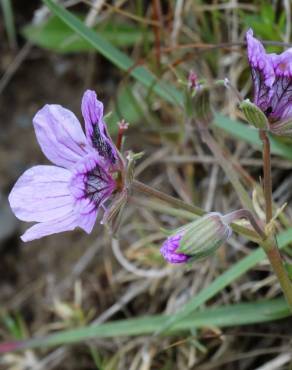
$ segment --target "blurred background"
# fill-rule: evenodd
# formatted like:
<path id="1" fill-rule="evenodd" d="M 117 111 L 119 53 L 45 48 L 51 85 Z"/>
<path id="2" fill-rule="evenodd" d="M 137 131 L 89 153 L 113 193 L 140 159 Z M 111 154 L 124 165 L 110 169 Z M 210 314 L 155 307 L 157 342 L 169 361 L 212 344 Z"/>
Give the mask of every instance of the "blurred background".
<path id="1" fill-rule="evenodd" d="M 93 88 L 105 105 L 106 113 L 112 112 L 107 121 L 112 137 L 116 137 L 118 121 L 123 118 L 130 124 L 124 149 L 145 153 L 135 169 L 137 178 L 187 202 L 192 202 L 207 210 L 226 212 L 239 206 L 238 199 L 217 163 L 196 134 L 189 144 L 184 126 L 184 114 L 179 107 L 164 100 L 130 76 L 130 69 L 121 70 L 109 59 L 55 15 L 40 1 L 0 0 L 1 8 L 0 29 L 0 323 L 0 340 L 23 339 L 98 322 L 176 312 L 227 269 L 254 250 L 256 246 L 236 236 L 214 256 L 189 268 L 167 266 L 158 252 L 165 236 L 161 228 L 172 229 L 186 223 L 186 215 L 161 207 L 149 199 L 136 195 L 136 201 L 127 206 L 121 229 L 119 245 L 113 245 L 104 228 L 98 222 L 92 234 L 88 235 L 79 230 L 55 235 L 24 244 L 19 237 L 29 225 L 17 220 L 10 210 L 7 197 L 17 178 L 32 165 L 48 163 L 38 146 L 32 124 L 33 115 L 46 103 L 58 103 L 73 111 L 81 121 L 80 104 L 84 89 Z M 185 91 L 189 71 L 194 70 L 198 77 L 210 80 L 227 78 L 246 97 L 252 97 L 251 83 L 244 42 L 245 31 L 251 26 L 259 39 L 289 43 L 291 38 L 291 1 L 266 1 L 120 0 L 114 1 L 94 0 L 59 0 L 58 4 L 65 8 L 109 43 L 132 59 L 133 63 L 153 72 L 159 81 L 171 83 L 179 90 Z M 170 369 L 255 369 L 260 370 L 291 369 L 291 318 L 261 324 L 248 319 L 245 326 L 238 325 L 236 315 L 228 329 L 221 329 L 219 324 L 206 325 L 183 335 L 178 333 L 158 339 L 141 336 L 135 337 L 123 336 L 49 349 L 45 348 L 4 355 L 0 358 L 0 367 L 6 369 L 119 369 L 123 370 Z M 235 139 L 231 132 L 232 120 L 242 119 L 234 94 L 222 89 L 213 93 L 213 104 L 220 113 L 225 130 L 215 127 L 218 141 L 232 153 L 233 160 L 245 168 L 257 182 L 261 174 L 261 153 L 246 141 Z M 280 295 L 279 287 L 266 262 L 262 261 L 207 302 L 209 307 L 276 298 Z M 280 205 L 288 201 L 286 228 L 291 225 L 291 152 L 285 156 L 274 156 L 274 200 Z M 268 51 L 281 52 L 282 47 L 269 46 Z"/>

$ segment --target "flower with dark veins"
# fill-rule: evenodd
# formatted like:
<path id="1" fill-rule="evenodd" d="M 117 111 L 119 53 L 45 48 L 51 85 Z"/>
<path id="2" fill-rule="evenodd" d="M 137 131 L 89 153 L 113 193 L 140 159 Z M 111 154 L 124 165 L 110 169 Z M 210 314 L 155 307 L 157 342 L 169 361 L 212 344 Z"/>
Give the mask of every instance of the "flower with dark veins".
<path id="1" fill-rule="evenodd" d="M 279 55 L 274 53 L 267 53 L 260 41 L 253 37 L 253 32 L 250 28 L 246 34 L 248 57 L 252 75 L 254 91 L 254 103 L 266 114 L 272 129 L 274 122 L 287 121 L 292 119 L 292 49 L 289 49 Z"/>
<path id="2" fill-rule="evenodd" d="M 116 175 L 123 170 L 123 162 L 116 148 L 108 134 L 103 118 L 103 104 L 97 100 L 95 92 L 89 90 L 84 93 L 82 101 L 82 111 L 85 122 L 86 137 L 78 120 L 72 112 L 59 105 L 46 105 L 34 116 L 33 123 L 38 142 L 44 154 L 55 165 L 39 165 L 29 169 L 18 179 L 9 196 L 9 200 L 12 210 L 20 220 L 37 223 L 27 230 L 20 238 L 24 241 L 30 241 L 48 235 L 74 229 L 78 226 L 88 233 L 92 232 L 99 210 L 107 208 L 105 203 L 109 200 L 116 190 Z"/>

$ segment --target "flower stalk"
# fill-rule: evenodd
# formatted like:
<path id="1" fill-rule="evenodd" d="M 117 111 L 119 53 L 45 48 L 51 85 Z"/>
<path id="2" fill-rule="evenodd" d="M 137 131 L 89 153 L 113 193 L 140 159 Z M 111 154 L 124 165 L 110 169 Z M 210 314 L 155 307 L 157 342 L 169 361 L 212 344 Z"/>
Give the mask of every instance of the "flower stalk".
<path id="1" fill-rule="evenodd" d="M 273 205 L 272 196 L 272 185 L 271 166 L 271 162 L 270 143 L 269 138 L 265 130 L 259 130 L 259 136 L 263 144 L 263 168 L 264 188 L 265 206 L 266 220 L 266 224 L 267 224 L 271 221 L 272 217 L 272 203 Z"/>
<path id="2" fill-rule="evenodd" d="M 136 191 L 149 195 L 166 202 L 167 203 L 171 205 L 185 210 L 193 213 L 196 215 L 200 216 L 205 214 L 205 211 L 198 207 L 193 205 L 190 205 L 176 198 L 164 193 L 145 184 L 137 180 L 133 180 L 132 185 L 133 190 Z"/>
<path id="3" fill-rule="evenodd" d="M 223 215 L 223 219 L 226 223 L 230 223 L 236 220 L 243 218 L 247 219 L 262 240 L 265 240 L 267 237 L 262 227 L 252 213 L 252 212 L 246 209 L 240 209 L 229 213 L 224 216 Z"/>
<path id="4" fill-rule="evenodd" d="M 206 211 L 205 211 L 199 207 L 185 203 L 185 202 L 178 199 L 162 192 L 143 183 L 135 179 L 134 179 L 132 183 L 132 190 L 148 195 L 161 200 L 172 206 L 192 213 L 197 216 L 202 216 L 206 214 Z M 253 241 L 259 243 L 264 232 L 262 231 L 261 227 L 257 222 L 252 213 L 249 210 L 244 209 L 233 212 L 242 212 L 239 217 L 233 217 L 232 221 L 231 226 L 233 230 L 239 234 L 244 236 Z M 244 218 L 248 219 L 253 227 L 253 229 L 248 228 L 242 225 L 237 224 L 233 222 L 234 220 L 240 218 Z M 232 211 L 229 215 L 233 214 Z M 257 225 L 255 228 L 255 223 Z"/>
<path id="5" fill-rule="evenodd" d="M 284 266 L 281 255 L 277 246 L 277 244 L 274 236 L 270 236 L 265 240 L 261 244 L 277 277 L 285 297 L 288 304 L 291 312 L 292 312 L 292 284 L 290 279 Z"/>
<path id="6" fill-rule="evenodd" d="M 263 240 L 261 244 L 278 279 L 286 299 L 292 313 L 292 283 L 290 279 L 284 266 L 280 252 L 279 252 L 275 238 L 273 234 L 273 228 L 269 228 L 267 238 Z M 266 223 L 266 227 L 268 230 L 268 227 L 271 222 L 273 214 L 272 207 L 273 203 L 272 198 L 272 187 L 271 164 L 270 141 L 266 131 L 264 130 L 259 130 L 259 135 L 261 140 L 263 144 L 263 168 L 264 190 L 265 203 Z"/>

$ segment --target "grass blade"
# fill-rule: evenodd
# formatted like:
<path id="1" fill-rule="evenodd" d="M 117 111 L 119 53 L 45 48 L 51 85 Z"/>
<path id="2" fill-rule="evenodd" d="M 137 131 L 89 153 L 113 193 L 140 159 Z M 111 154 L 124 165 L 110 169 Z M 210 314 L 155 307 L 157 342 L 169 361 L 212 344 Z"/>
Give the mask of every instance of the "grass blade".
<path id="1" fill-rule="evenodd" d="M 105 338 L 123 336 L 133 336 L 151 334 L 157 329 L 157 326 L 163 325 L 169 321 L 169 316 L 161 315 L 155 315 L 147 317 L 121 320 L 64 331 L 44 337 L 35 338 L 25 341 L 20 341 L 0 344 L 0 353 L 2 353 L 33 348 L 41 348 L 76 343 L 95 338 Z M 228 327 L 276 320 L 289 316 L 289 310 L 284 300 L 278 298 L 277 300 L 261 301 L 254 303 L 246 303 L 208 309 L 191 315 L 178 322 L 169 330 L 168 334 L 177 334 L 183 332 L 188 332 L 192 329 L 207 327 Z"/>
<path id="2" fill-rule="evenodd" d="M 258 133 L 256 129 L 240 122 L 232 120 L 225 116 L 217 113 L 215 116 L 215 125 L 219 128 L 230 134 L 234 137 L 244 141 L 250 144 L 257 149 L 261 150 L 262 144 L 259 138 Z M 274 136 L 270 135 L 271 147 L 272 153 L 276 154 L 288 159 L 292 159 L 292 151 L 289 146 L 282 143 Z"/>
<path id="3" fill-rule="evenodd" d="M 93 45 L 98 52 L 123 71 L 128 71 L 130 75 L 134 77 L 135 79 L 167 101 L 173 103 L 182 105 L 183 101 L 180 93 L 170 85 L 167 85 L 158 79 L 155 75 L 145 68 L 141 66 L 136 66 L 136 63 L 125 54 L 106 40 L 98 33 L 84 25 L 78 18 L 62 7 L 58 5 L 51 0 L 42 0 L 48 6 L 51 11 L 61 19 L 72 29 L 83 38 Z"/>
<path id="4" fill-rule="evenodd" d="M 14 22 L 13 8 L 12 7 L 11 0 L 1 0 L 1 5 L 3 14 L 4 22 L 8 38 L 9 44 L 12 49 L 16 48 L 17 44 L 16 41 L 16 34 Z"/>

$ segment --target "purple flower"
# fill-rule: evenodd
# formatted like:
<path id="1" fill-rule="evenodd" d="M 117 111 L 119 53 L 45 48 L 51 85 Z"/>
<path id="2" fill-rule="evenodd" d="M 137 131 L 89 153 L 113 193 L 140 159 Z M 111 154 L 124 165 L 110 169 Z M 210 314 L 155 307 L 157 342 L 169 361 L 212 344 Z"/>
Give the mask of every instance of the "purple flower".
<path id="1" fill-rule="evenodd" d="M 265 113 L 268 118 L 270 123 L 291 119 L 292 117 L 292 48 L 278 55 L 273 53 L 267 54 L 263 46 L 257 39 L 253 37 L 253 32 L 250 28 L 246 34 L 249 65 L 250 63 L 254 89 L 254 103 Z"/>
<path id="2" fill-rule="evenodd" d="M 38 142 L 44 154 L 55 166 L 41 165 L 30 168 L 18 179 L 9 196 L 10 206 L 17 217 L 21 220 L 29 222 L 38 222 L 26 231 L 20 238 L 24 241 L 29 241 L 60 232 L 71 230 L 80 227 L 89 234 L 92 230 L 101 207 L 105 208 L 105 203 L 111 196 L 116 188 L 114 173 L 122 169 L 122 164 L 117 150 L 107 133 L 106 126 L 103 120 L 103 104 L 97 100 L 95 92 L 88 90 L 84 94 L 82 101 L 82 112 L 85 123 L 86 137 L 83 132 L 79 121 L 73 113 L 59 105 L 45 105 L 35 116 L 33 120 L 34 127 Z"/>
<path id="3" fill-rule="evenodd" d="M 176 253 L 176 251 L 180 246 L 180 240 L 182 239 L 183 235 L 182 233 L 178 233 L 166 239 L 161 248 L 160 251 L 162 255 L 166 261 L 173 264 L 186 263 L 190 257 L 183 253 Z"/>

